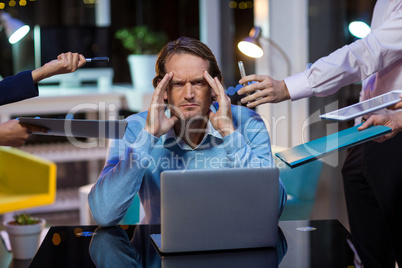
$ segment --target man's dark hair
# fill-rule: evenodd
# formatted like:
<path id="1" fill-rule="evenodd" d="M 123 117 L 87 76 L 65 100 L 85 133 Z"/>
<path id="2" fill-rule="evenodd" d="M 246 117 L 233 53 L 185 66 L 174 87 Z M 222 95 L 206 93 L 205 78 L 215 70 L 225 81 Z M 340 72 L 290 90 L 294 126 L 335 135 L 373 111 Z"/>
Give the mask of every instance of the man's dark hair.
<path id="1" fill-rule="evenodd" d="M 216 59 L 214 55 L 207 45 L 196 39 L 188 37 L 181 37 L 176 40 L 168 43 L 163 47 L 158 56 L 155 67 L 156 75 L 153 80 L 153 85 L 156 89 L 159 80 L 163 78 L 166 73 L 165 66 L 166 61 L 173 55 L 178 54 L 191 54 L 199 57 L 208 62 L 209 66 L 208 73 L 213 77 L 217 77 L 222 83 L 223 79 L 222 74 L 218 65 Z"/>

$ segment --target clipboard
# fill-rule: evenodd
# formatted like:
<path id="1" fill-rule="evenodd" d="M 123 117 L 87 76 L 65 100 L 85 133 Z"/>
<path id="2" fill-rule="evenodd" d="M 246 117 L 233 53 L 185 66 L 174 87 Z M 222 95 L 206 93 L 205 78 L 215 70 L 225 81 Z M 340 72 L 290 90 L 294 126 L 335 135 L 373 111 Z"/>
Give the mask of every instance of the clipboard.
<path id="1" fill-rule="evenodd" d="M 348 148 L 368 141 L 384 135 L 391 132 L 393 130 L 388 127 L 380 125 L 376 126 L 372 126 L 364 130 L 360 131 L 356 128 L 363 124 L 358 125 L 336 133 L 311 141 L 277 153 L 275 155 L 292 168 L 299 166 L 325 156 L 338 150 Z"/>
<path id="2" fill-rule="evenodd" d="M 44 127 L 48 129 L 47 133 L 38 132 L 34 132 L 34 134 L 45 135 L 64 136 L 69 137 L 92 138 L 123 139 L 127 125 L 127 122 L 123 120 L 96 120 L 74 119 L 60 119 L 38 118 L 33 118 L 21 117 L 18 119 L 20 123 L 34 125 Z"/>

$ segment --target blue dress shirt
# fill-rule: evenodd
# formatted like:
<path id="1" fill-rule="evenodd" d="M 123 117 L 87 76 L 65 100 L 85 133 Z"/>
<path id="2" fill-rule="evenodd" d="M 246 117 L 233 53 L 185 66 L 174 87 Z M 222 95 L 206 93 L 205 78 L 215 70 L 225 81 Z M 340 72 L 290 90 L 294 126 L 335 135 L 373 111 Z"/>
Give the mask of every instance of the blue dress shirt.
<path id="1" fill-rule="evenodd" d="M 152 224 L 160 224 L 160 174 L 166 170 L 207 169 L 273 167 L 274 163 L 272 156 L 269 135 L 264 122 L 258 114 L 248 108 L 232 105 L 232 111 L 233 121 L 236 131 L 225 137 L 221 136 L 218 131 L 213 128 L 212 123 L 208 122 L 207 132 L 202 141 L 197 147 L 193 149 L 181 139 L 177 137 L 172 129 L 167 133 L 158 138 L 144 130 L 147 116 L 147 111 L 127 117 L 128 124 L 124 139 L 112 141 L 106 163 L 96 183 L 89 194 L 89 203 L 94 220 L 101 226 L 107 226 L 116 225 L 124 216 L 132 201 L 134 196 L 138 193 L 146 214 L 143 223 Z M 280 181 L 279 194 L 279 216 L 286 202 L 286 190 Z M 217 102 L 210 106 L 214 113 L 217 109 Z"/>

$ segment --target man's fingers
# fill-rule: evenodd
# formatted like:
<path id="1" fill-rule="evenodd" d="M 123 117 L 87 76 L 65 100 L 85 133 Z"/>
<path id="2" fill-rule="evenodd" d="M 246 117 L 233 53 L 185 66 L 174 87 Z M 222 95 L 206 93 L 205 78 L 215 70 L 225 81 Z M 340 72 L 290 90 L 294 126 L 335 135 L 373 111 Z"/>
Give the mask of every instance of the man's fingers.
<path id="1" fill-rule="evenodd" d="M 239 89 L 237 93 L 239 94 L 237 95 L 242 95 L 251 93 L 251 92 L 255 91 L 255 84 L 249 84 L 251 85 L 247 85 Z"/>
<path id="2" fill-rule="evenodd" d="M 63 52 L 61 55 L 60 53 L 57 57 L 57 58 L 59 61 L 63 61 L 66 60 L 66 56 Z"/>
<path id="3" fill-rule="evenodd" d="M 170 115 L 172 116 L 168 119 L 171 121 L 172 125 L 172 126 L 176 124 L 179 120 L 177 116 L 175 115 Z"/>
<path id="4" fill-rule="evenodd" d="M 402 107 L 402 101 L 399 102 L 393 105 L 388 107 L 387 109 L 394 110 L 401 109 Z"/>
<path id="5" fill-rule="evenodd" d="M 261 104 L 263 104 L 269 102 L 270 102 L 271 98 L 269 97 L 261 97 L 256 100 L 248 103 L 247 102 L 247 107 L 249 108 L 253 108 Z"/>
<path id="6" fill-rule="evenodd" d="M 79 54 L 79 59 L 78 68 L 79 68 L 86 64 L 86 62 L 85 57 L 81 54 Z"/>
<path id="7" fill-rule="evenodd" d="M 47 128 L 35 125 L 25 124 L 21 124 L 20 123 L 21 127 L 25 128 L 27 133 L 31 134 L 35 132 L 47 133 L 48 131 L 48 129 Z"/>
<path id="8" fill-rule="evenodd" d="M 270 95 L 267 91 L 261 90 L 263 91 L 255 91 L 254 93 L 247 96 L 241 99 L 242 104 L 243 103 L 246 103 L 248 108 L 253 108 L 261 104 L 267 103 L 269 102 L 273 102 L 273 95 Z"/>
<path id="9" fill-rule="evenodd" d="M 218 97 L 219 95 L 220 97 L 221 93 L 219 90 L 217 84 L 216 86 L 216 82 L 207 71 L 204 71 L 204 77 L 213 90 Z"/>
<path id="10" fill-rule="evenodd" d="M 47 133 L 48 131 L 48 129 L 43 127 L 30 125 L 28 128 L 31 133 L 36 132 Z"/>
<path id="11" fill-rule="evenodd" d="M 78 69 L 79 60 L 79 56 L 78 53 L 73 53 L 75 54 L 72 54 L 71 60 L 72 66 L 70 67 L 74 68 L 71 70 L 74 71 Z"/>
<path id="12" fill-rule="evenodd" d="M 244 84 L 255 81 L 262 81 L 261 76 L 254 74 L 250 75 L 244 77 L 239 80 L 239 84 Z"/>
<path id="13" fill-rule="evenodd" d="M 226 96 L 225 90 L 223 86 L 220 82 L 218 78 L 216 77 L 215 76 L 214 81 L 218 89 L 219 95 L 222 96 Z"/>
<path id="14" fill-rule="evenodd" d="M 156 88 L 155 87 L 154 97 L 158 99 L 154 99 L 154 101 L 160 100 L 161 97 L 163 100 L 164 94 L 170 81 L 173 76 L 173 73 L 167 73 L 163 78 L 158 84 Z"/>
<path id="15" fill-rule="evenodd" d="M 69 63 L 73 62 L 73 54 L 71 52 L 67 52 L 66 54 L 65 52 L 66 58 L 67 63 Z"/>
<path id="16" fill-rule="evenodd" d="M 366 121 L 359 127 L 358 128 L 359 131 L 366 129 L 371 126 L 373 125 L 373 121 L 371 117 Z"/>

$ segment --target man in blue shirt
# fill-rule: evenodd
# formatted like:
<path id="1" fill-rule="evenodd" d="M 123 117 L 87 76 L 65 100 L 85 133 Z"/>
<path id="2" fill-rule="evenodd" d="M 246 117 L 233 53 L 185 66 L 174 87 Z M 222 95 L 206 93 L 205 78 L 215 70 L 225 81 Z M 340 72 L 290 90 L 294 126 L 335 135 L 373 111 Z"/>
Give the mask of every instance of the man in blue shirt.
<path id="1" fill-rule="evenodd" d="M 89 203 L 94 220 L 101 226 L 109 226 L 117 224 L 124 216 L 134 197 L 138 193 L 146 214 L 143 223 L 160 224 L 160 174 L 166 170 L 240 168 L 274 167 L 274 163 L 271 152 L 269 134 L 261 117 L 253 111 L 244 107 L 232 105 L 222 86 L 222 75 L 212 52 L 206 45 L 195 39 L 183 37 L 167 44 L 161 51 L 156 63 L 156 76 L 153 81 L 155 89 L 148 111 L 127 117 L 128 125 L 125 136 L 122 140 L 115 140 L 111 142 L 108 158 L 97 182 L 89 193 Z M 279 217 L 286 200 L 286 191 L 280 182 Z M 212 102 L 215 97 L 218 102 Z"/>

